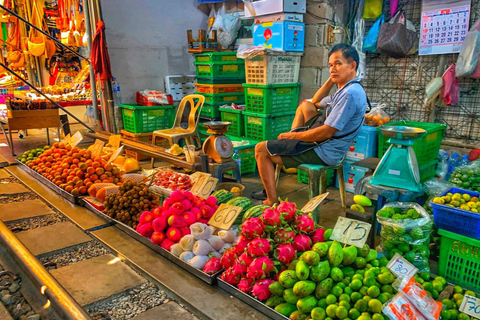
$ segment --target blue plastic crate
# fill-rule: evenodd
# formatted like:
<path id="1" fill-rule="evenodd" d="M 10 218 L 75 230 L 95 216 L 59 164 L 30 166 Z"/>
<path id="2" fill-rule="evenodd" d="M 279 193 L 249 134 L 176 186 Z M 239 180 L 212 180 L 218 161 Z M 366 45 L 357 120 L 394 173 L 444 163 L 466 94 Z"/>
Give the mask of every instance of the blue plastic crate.
<path id="1" fill-rule="evenodd" d="M 352 161 L 357 161 L 362 160 L 366 158 L 373 157 L 377 157 L 378 137 L 378 132 L 375 128 L 368 126 L 362 126 L 358 134 L 355 138 L 353 143 L 350 147 L 348 153 L 347 151 L 346 159 Z"/>
<path id="2" fill-rule="evenodd" d="M 434 221 L 437 228 L 446 230 L 455 233 L 476 239 L 480 239 L 480 214 L 438 204 L 430 202 L 430 205 L 433 209 Z M 444 196 L 448 193 L 456 194 L 454 193 L 467 194 L 473 197 L 480 197 L 480 193 L 457 188 L 452 188 L 440 196 Z"/>
<path id="3" fill-rule="evenodd" d="M 286 21 L 280 21 L 278 22 L 273 22 L 261 24 L 253 24 L 253 38 L 255 46 L 259 46 L 286 51 L 304 52 L 305 23 Z"/>

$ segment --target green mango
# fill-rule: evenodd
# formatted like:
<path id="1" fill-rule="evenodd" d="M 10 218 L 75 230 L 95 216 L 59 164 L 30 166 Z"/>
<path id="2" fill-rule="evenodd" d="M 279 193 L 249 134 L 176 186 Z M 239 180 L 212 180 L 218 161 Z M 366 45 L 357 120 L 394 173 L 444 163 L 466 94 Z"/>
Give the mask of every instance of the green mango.
<path id="1" fill-rule="evenodd" d="M 335 241 L 334 241 L 330 247 L 328 253 L 328 259 L 332 267 L 333 266 L 338 266 L 342 263 L 344 255 L 341 244 Z"/>
<path id="2" fill-rule="evenodd" d="M 327 242 L 329 240 L 331 235 L 332 235 L 333 229 L 327 229 L 326 231 L 325 229 L 324 238 Z"/>
<path id="3" fill-rule="evenodd" d="M 298 278 L 295 271 L 293 270 L 287 270 L 283 272 L 282 272 L 279 277 L 279 284 L 285 288 L 292 288 L 294 285 L 298 280 Z"/>
<path id="4" fill-rule="evenodd" d="M 310 275 L 310 279 L 315 282 L 319 282 L 326 278 L 329 275 L 330 271 L 330 265 L 328 261 L 323 261 L 312 267 L 311 266 Z"/>
<path id="5" fill-rule="evenodd" d="M 333 281 L 338 282 L 342 281 L 344 276 L 342 271 L 341 269 L 337 267 L 333 267 L 330 272 L 330 276 Z"/>
<path id="6" fill-rule="evenodd" d="M 277 296 L 271 296 L 266 302 L 265 304 L 269 307 L 272 308 L 274 308 L 279 305 L 283 303 L 285 303 L 285 299 L 283 297 Z"/>
<path id="7" fill-rule="evenodd" d="M 312 250 L 317 253 L 320 257 L 327 255 L 329 247 L 327 243 L 325 242 L 318 242 L 313 245 Z"/>
<path id="8" fill-rule="evenodd" d="M 352 265 L 357 257 L 357 248 L 354 246 L 349 246 L 342 249 L 343 251 L 343 257 L 342 264 L 345 266 Z"/>
<path id="9" fill-rule="evenodd" d="M 309 295 L 309 296 L 304 297 L 299 300 L 296 305 L 299 311 L 308 314 L 317 306 L 318 300 L 313 296 Z"/>
<path id="10" fill-rule="evenodd" d="M 309 267 L 306 262 L 300 260 L 296 265 L 296 267 L 295 271 L 297 276 L 299 280 L 307 280 L 309 276 Z"/>
<path id="11" fill-rule="evenodd" d="M 306 319 L 308 315 L 301 312 L 302 311 L 297 310 L 290 314 L 289 319 L 294 320 L 306 320 Z"/>
<path id="12" fill-rule="evenodd" d="M 283 315 L 287 317 L 289 317 L 293 312 L 297 310 L 296 304 L 285 303 L 281 303 L 283 304 L 277 305 L 274 309 L 274 310 Z"/>
<path id="13" fill-rule="evenodd" d="M 285 289 L 280 283 L 281 282 L 276 281 L 269 285 L 269 290 L 273 295 L 278 296 L 282 296 Z"/>
<path id="14" fill-rule="evenodd" d="M 302 298 L 308 296 L 313 292 L 314 292 L 316 287 L 316 283 L 312 281 L 300 281 L 295 284 L 293 288 L 293 292 L 296 297 Z"/>
<path id="15" fill-rule="evenodd" d="M 287 303 L 290 303 L 296 305 L 297 301 L 301 298 L 299 297 L 298 297 L 293 293 L 293 289 L 291 288 L 287 289 L 286 289 L 283 294 L 283 297 Z"/>
<path id="16" fill-rule="evenodd" d="M 320 258 L 319 254 L 313 251 L 306 251 L 301 255 L 300 260 L 306 262 L 309 266 L 313 266 L 318 264 L 320 262 Z"/>
<path id="17" fill-rule="evenodd" d="M 370 250 L 366 258 L 365 257 L 366 262 L 369 262 L 373 260 L 377 259 L 377 253 L 374 249 L 370 249 Z"/>
<path id="18" fill-rule="evenodd" d="M 295 270 L 296 266 L 296 265 L 298 262 L 298 260 L 294 260 L 289 264 L 288 269 L 289 270 Z"/>
<path id="19" fill-rule="evenodd" d="M 315 296 L 317 299 L 321 299 L 327 297 L 328 293 L 329 295 L 333 286 L 333 280 L 330 278 L 328 278 L 323 280 L 318 284 L 317 285 L 315 292 Z"/>

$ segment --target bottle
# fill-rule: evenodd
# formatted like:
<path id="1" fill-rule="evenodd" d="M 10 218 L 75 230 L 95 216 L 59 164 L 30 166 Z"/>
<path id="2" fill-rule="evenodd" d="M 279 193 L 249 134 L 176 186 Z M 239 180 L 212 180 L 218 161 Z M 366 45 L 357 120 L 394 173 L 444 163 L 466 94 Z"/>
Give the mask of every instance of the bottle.
<path id="1" fill-rule="evenodd" d="M 445 179 L 447 175 L 448 171 L 448 161 L 449 155 L 448 157 L 448 152 L 444 151 L 445 150 L 440 150 L 438 156 L 439 163 L 436 172 L 436 177 L 439 179 Z"/>
<path id="2" fill-rule="evenodd" d="M 233 155 L 232 154 L 232 159 L 238 163 L 239 169 L 240 175 L 241 173 L 241 158 L 239 154 L 238 155 L 238 151 L 235 151 Z M 238 176 L 237 178 L 239 178 Z"/>
<path id="3" fill-rule="evenodd" d="M 117 129 L 117 133 L 118 133 L 124 128 L 123 123 L 122 111 L 120 106 L 121 102 L 121 95 L 120 86 L 116 78 L 114 78 L 112 83 L 112 87 L 114 102 L 114 111 L 115 125 Z"/>
<path id="4" fill-rule="evenodd" d="M 461 166 L 468 165 L 470 163 L 469 156 L 470 155 L 464 155 L 461 160 L 460 159 L 459 166 Z"/>
<path id="5" fill-rule="evenodd" d="M 458 153 L 454 153 L 450 158 L 448 162 L 448 170 L 447 179 L 449 179 L 449 178 L 454 171 L 455 169 L 458 165 L 460 160 L 459 155 Z"/>

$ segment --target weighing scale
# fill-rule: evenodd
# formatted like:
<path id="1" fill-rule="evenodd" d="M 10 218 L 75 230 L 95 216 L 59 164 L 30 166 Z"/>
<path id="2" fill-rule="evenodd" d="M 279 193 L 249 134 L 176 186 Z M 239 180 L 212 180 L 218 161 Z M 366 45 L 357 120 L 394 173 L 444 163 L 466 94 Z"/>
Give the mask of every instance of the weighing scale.
<path id="1" fill-rule="evenodd" d="M 389 126 L 380 129 L 384 135 L 390 139 L 387 142 L 391 144 L 387 151 L 382 158 L 376 169 L 370 182 L 373 185 L 379 185 L 408 190 L 418 192 L 422 191 L 422 186 L 420 182 L 420 174 L 417 159 L 414 151 L 412 147 L 416 139 L 424 135 L 426 131 L 419 128 L 400 126 Z"/>
<path id="2" fill-rule="evenodd" d="M 213 134 L 207 138 L 203 144 L 202 151 L 217 163 L 221 163 L 225 162 L 232 161 L 231 156 L 233 155 L 234 149 L 231 140 L 224 135 L 227 131 L 227 129 L 231 122 L 217 121 L 203 123 L 208 128 L 207 133 Z"/>

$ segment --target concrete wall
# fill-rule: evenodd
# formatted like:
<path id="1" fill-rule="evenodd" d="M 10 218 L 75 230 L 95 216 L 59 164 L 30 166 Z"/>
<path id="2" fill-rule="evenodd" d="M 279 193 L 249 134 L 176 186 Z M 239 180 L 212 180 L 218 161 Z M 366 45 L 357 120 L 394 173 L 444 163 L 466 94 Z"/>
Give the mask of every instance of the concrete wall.
<path id="1" fill-rule="evenodd" d="M 164 90 L 164 79 L 166 75 L 185 74 L 195 74 L 192 55 L 188 52 L 186 30 L 191 29 L 195 31 L 201 28 L 206 29 L 208 16 L 197 9 L 195 0 L 101 0 L 102 8 L 106 29 L 106 35 L 113 75 L 120 82 L 123 102 L 135 102 L 135 91 L 146 89 Z"/>

